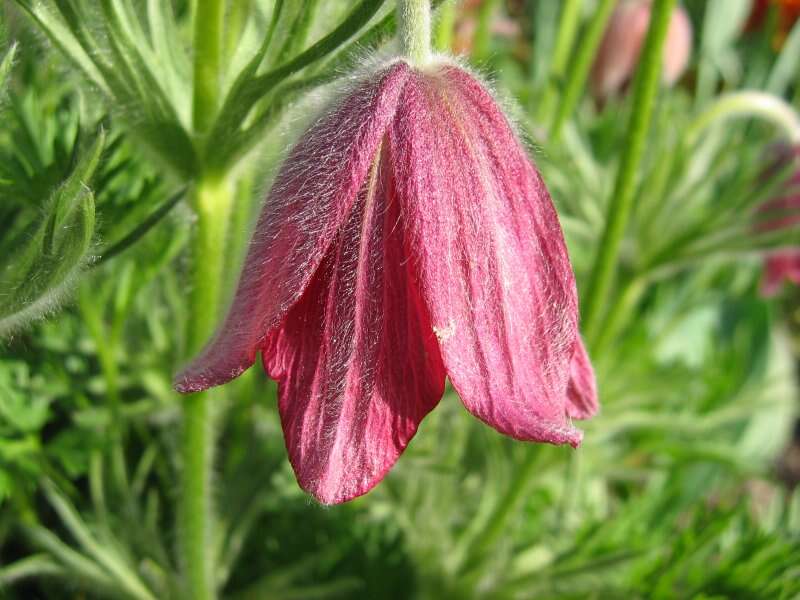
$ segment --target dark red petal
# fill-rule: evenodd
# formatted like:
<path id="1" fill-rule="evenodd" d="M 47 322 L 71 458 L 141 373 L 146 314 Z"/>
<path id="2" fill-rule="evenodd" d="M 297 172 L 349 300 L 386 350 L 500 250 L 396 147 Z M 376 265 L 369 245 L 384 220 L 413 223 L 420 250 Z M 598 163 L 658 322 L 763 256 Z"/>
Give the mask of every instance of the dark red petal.
<path id="1" fill-rule="evenodd" d="M 580 336 L 576 340 L 574 353 L 571 364 L 571 374 L 567 390 L 567 414 L 571 417 L 577 419 L 587 419 L 596 415 L 599 409 L 595 376 L 587 351 Z"/>
<path id="2" fill-rule="evenodd" d="M 406 63 L 396 63 L 362 83 L 307 131 L 282 166 L 257 224 L 232 305 L 224 322 L 203 352 L 174 379 L 174 386 L 180 392 L 194 392 L 227 382 L 252 365 L 260 342 L 277 326 L 304 291 L 339 229 L 344 222 L 363 183 L 380 142 L 395 111 L 399 95 L 410 71 Z"/>
<path id="3" fill-rule="evenodd" d="M 415 284 L 404 239 L 405 225 L 399 211 L 387 162 L 383 159 L 373 172 L 344 228 L 340 232 L 300 300 L 289 312 L 281 327 L 270 335 L 262 352 L 266 371 L 279 382 L 279 405 L 287 449 L 300 485 L 323 503 L 340 503 L 366 493 L 384 477 L 414 435 L 422 418 L 437 404 L 443 393 L 445 374 L 426 309 Z"/>
<path id="4" fill-rule="evenodd" d="M 401 199 L 415 253 L 416 265 L 448 375 L 466 407 L 479 418 L 500 431 L 517 439 L 578 445 L 582 434 L 567 419 L 567 390 L 578 316 L 575 282 L 557 216 L 545 186 L 493 99 L 478 82 L 459 69 L 447 68 L 437 74 L 412 76 L 404 89 L 391 133 Z"/>

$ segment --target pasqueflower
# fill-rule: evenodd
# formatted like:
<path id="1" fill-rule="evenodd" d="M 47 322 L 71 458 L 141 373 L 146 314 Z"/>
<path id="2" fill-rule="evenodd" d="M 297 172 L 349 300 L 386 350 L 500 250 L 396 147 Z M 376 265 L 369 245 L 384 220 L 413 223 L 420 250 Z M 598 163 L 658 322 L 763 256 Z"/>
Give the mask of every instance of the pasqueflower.
<path id="1" fill-rule="evenodd" d="M 644 43 L 651 17 L 652 7 L 652 0 L 622 0 L 613 13 L 596 56 L 591 73 L 591 91 L 596 98 L 603 99 L 618 93 L 632 80 Z M 667 85 L 673 85 L 685 71 L 691 55 L 692 43 L 692 24 L 683 6 L 677 6 L 672 14 L 663 51 L 663 65 L 662 78 Z"/>
<path id="2" fill-rule="evenodd" d="M 469 412 L 499 431 L 520 440 L 578 445 L 582 436 L 569 419 L 590 417 L 597 409 L 593 372 L 579 335 L 575 282 L 558 219 L 545 185 L 497 104 L 482 84 L 459 67 L 439 62 L 420 70 L 396 60 L 363 79 L 303 135 L 280 169 L 256 227 L 235 297 L 226 319 L 204 351 L 175 380 L 176 390 L 189 393 L 227 382 L 252 365 L 260 351 L 265 371 L 280 384 L 278 405 L 289 456 L 300 485 L 323 503 L 338 503 L 365 493 L 380 481 L 406 447 L 424 416 L 441 400 L 447 375 Z"/>

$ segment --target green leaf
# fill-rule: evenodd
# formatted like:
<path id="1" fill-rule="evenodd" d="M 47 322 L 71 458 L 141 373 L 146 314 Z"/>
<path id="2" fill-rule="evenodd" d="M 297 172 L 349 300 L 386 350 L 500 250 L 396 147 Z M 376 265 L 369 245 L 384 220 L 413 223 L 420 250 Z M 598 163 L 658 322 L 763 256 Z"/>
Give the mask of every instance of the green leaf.
<path id="1" fill-rule="evenodd" d="M 55 535 L 43 527 L 36 525 L 21 528 L 31 544 L 35 546 L 51 557 L 57 564 L 70 573 L 71 576 L 88 585 L 99 590 L 113 590 L 118 593 L 118 588 L 112 578 L 91 559 L 68 546 Z"/>
<path id="2" fill-rule="evenodd" d="M 59 490 L 48 481 L 43 487 L 46 496 L 52 507 L 59 516 L 63 524 L 83 549 L 100 565 L 111 575 L 121 588 L 132 598 L 140 600 L 155 600 L 154 597 L 142 582 L 132 567 L 116 551 L 113 547 L 107 547 L 98 542 L 75 508 Z"/>
<path id="3" fill-rule="evenodd" d="M 706 6 L 701 37 L 700 60 L 698 72 L 697 95 L 698 103 L 702 104 L 712 96 L 726 61 L 726 55 L 731 52 L 731 45 L 740 34 L 751 8 L 751 0 L 709 0 Z"/>
<path id="4" fill-rule="evenodd" d="M 798 71 L 800 68 L 800 21 L 798 21 L 787 38 L 783 47 L 781 53 L 771 71 L 767 82 L 766 91 L 782 97 L 796 79 Z"/>
<path id="5" fill-rule="evenodd" d="M 726 50 L 729 46 L 740 34 L 741 29 L 750 13 L 751 5 L 750 0 L 710 0 L 707 5 L 703 26 L 702 48 L 703 52 L 715 57 Z"/>
<path id="6" fill-rule="evenodd" d="M 133 133 L 183 178 L 190 177 L 195 167 L 195 149 L 186 127 L 189 116 L 187 71 L 171 51 L 166 58 L 156 54 L 163 43 L 163 36 L 174 35 L 174 23 L 166 7 L 158 16 L 150 9 L 150 22 L 156 27 L 152 35 L 159 36 L 159 46 L 153 45 L 129 4 L 118 0 L 104 0 L 93 8 L 90 4 L 63 0 L 35 3 L 28 0 L 17 0 L 18 4 L 28 13 L 61 53 L 78 67 L 88 79 L 117 104 L 125 107 L 125 115 Z"/>
<path id="7" fill-rule="evenodd" d="M 183 198 L 186 192 L 186 188 L 182 188 L 145 218 L 129 233 L 109 247 L 100 253 L 100 256 L 95 264 L 98 265 L 122 252 L 134 244 L 146 234 L 166 216 Z"/>
<path id="8" fill-rule="evenodd" d="M 105 93 L 109 93 L 108 83 L 98 69 L 87 52 L 85 33 L 80 27 L 80 19 L 76 19 L 66 22 L 56 17 L 54 13 L 41 3 L 34 3 L 29 0 L 16 0 L 22 9 L 26 11 L 59 50 L 70 60 L 83 71 L 86 76 Z M 70 6 L 62 3 L 63 8 Z"/>
<path id="9" fill-rule="evenodd" d="M 31 394 L 29 390 L 19 385 L 18 380 L 28 378 L 28 366 L 24 363 L 10 363 L 10 368 L 0 371 L 0 425 L 9 426 L 14 430 L 23 433 L 31 433 L 40 430 L 50 417 L 50 399 L 36 394 Z"/>
<path id="10" fill-rule="evenodd" d="M 303 52 L 272 70 L 261 75 L 256 75 L 252 70 L 252 63 L 245 68 L 245 77 L 239 77 L 225 99 L 216 122 L 211 130 L 207 147 L 213 150 L 213 155 L 206 158 L 215 161 L 216 165 L 225 165 L 238 150 L 227 142 L 232 132 L 236 132 L 257 102 L 271 92 L 285 79 L 327 56 L 336 50 L 367 24 L 383 5 L 384 0 L 362 0 L 348 15 L 340 25 Z"/>
<path id="11" fill-rule="evenodd" d="M 36 554 L 24 558 L 0 568 L 0 586 L 7 587 L 21 580 L 51 576 L 57 576 L 66 577 L 68 572 L 45 554 Z"/>
<path id="12" fill-rule="evenodd" d="M 6 84 L 6 80 L 10 74 L 16 51 L 16 45 L 12 45 L 0 63 L 0 89 L 4 88 Z"/>
<path id="13" fill-rule="evenodd" d="M 10 246 L 16 250 L 0 264 L 0 295 L 3 299 L 0 309 L 0 338 L 7 336 L 32 321 L 53 310 L 63 298 L 80 271 L 88 261 L 95 224 L 95 209 L 93 192 L 86 186 L 97 167 L 104 144 L 105 134 L 101 131 L 96 140 L 69 177 L 53 195 L 45 208 L 43 217 L 21 233 Z"/>

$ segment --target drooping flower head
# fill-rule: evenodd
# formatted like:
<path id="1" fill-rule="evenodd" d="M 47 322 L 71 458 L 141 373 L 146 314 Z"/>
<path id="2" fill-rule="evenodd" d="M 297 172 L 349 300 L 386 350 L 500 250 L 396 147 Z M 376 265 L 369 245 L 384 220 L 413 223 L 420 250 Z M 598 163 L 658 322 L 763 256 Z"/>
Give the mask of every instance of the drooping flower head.
<path id="1" fill-rule="evenodd" d="M 234 301 L 222 326 L 200 356 L 175 378 L 176 390 L 189 393 L 227 382 L 252 365 L 260 351 L 265 371 L 279 383 L 279 407 L 288 453 L 301 486 L 324 503 L 338 503 L 366 493 L 385 475 L 410 441 L 423 417 L 439 403 L 447 375 L 469 411 L 502 433 L 521 440 L 578 445 L 582 436 L 569 419 L 590 417 L 597 409 L 593 372 L 579 335 L 575 282 L 557 216 L 544 183 L 486 88 L 462 69 L 441 61 L 421 70 L 397 60 L 364 79 L 304 134 L 281 168 L 256 227 Z"/>
<path id="2" fill-rule="evenodd" d="M 780 231 L 800 225 L 800 145 L 795 147 L 782 145 L 774 149 L 774 157 L 770 166 L 767 170 L 767 176 L 772 177 L 788 168 L 792 173 L 782 188 L 778 196 L 759 207 L 759 222 L 757 227 L 758 231 Z M 786 280 L 800 286 L 800 238 L 796 247 L 784 248 L 770 253 L 766 256 L 760 292 L 767 297 L 775 296 L 781 289 Z"/>
<path id="3" fill-rule="evenodd" d="M 591 73 L 591 90 L 596 99 L 604 99 L 619 93 L 633 78 L 649 27 L 652 10 L 652 0 L 622 0 L 613 13 L 596 56 Z M 688 65 L 692 48 L 692 26 L 688 15 L 683 7 L 679 5 L 674 10 L 670 21 L 663 52 L 663 67 L 662 76 L 665 83 L 670 86 L 677 82 Z"/>

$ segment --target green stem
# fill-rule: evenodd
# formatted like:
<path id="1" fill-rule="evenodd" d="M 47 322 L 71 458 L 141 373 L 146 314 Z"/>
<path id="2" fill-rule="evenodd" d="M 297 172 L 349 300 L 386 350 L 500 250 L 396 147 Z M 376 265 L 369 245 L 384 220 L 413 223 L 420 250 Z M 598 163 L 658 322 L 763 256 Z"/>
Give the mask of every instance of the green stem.
<path id="1" fill-rule="evenodd" d="M 430 0 L 397 0 L 397 12 L 398 32 L 402 53 L 413 64 L 418 67 L 423 67 L 429 62 L 431 55 L 431 13 Z"/>
<path id="2" fill-rule="evenodd" d="M 194 26 L 194 77 L 193 100 L 193 123 L 195 130 L 202 133 L 209 129 L 218 111 L 223 44 L 224 14 L 225 4 L 224 0 L 201 0 L 197 5 Z"/>
<path id="3" fill-rule="evenodd" d="M 435 44 L 437 51 L 446 53 L 452 50 L 453 35 L 457 14 L 457 0 L 447 0 L 442 6 L 438 13 L 438 18 L 435 29 Z"/>
<path id="4" fill-rule="evenodd" d="M 491 28 L 495 12 L 497 8 L 498 0 L 483 0 L 478 10 L 477 22 L 471 55 L 474 62 L 478 64 L 484 64 L 489 60 L 491 53 L 491 43 L 492 33 Z"/>
<path id="5" fill-rule="evenodd" d="M 183 399 L 183 421 L 184 433 L 182 449 L 183 459 L 183 475 L 181 504 L 181 532 L 187 599 L 210 600 L 216 597 L 212 572 L 215 561 L 212 555 L 214 545 L 212 532 L 211 471 L 213 460 L 213 431 L 209 417 L 208 392 L 203 392 Z"/>
<path id="6" fill-rule="evenodd" d="M 732 118 L 743 117 L 755 117 L 770 121 L 781 128 L 790 142 L 794 144 L 800 143 L 800 117 L 793 107 L 780 97 L 768 93 L 755 90 L 748 90 L 726 94 L 717 99 L 711 106 L 697 117 L 686 131 L 685 138 L 689 147 L 697 141 L 703 131 L 712 125 Z"/>
<path id="7" fill-rule="evenodd" d="M 119 371 L 115 356 L 115 352 L 117 345 L 117 338 L 109 333 L 103 321 L 102 305 L 92 301 L 88 287 L 83 287 L 79 296 L 79 310 L 95 344 L 98 360 L 106 385 L 106 397 L 108 401 L 110 418 L 108 436 L 112 461 L 113 474 L 119 490 L 125 493 L 128 488 L 127 471 L 124 458 L 124 420 L 122 414 L 122 404 L 119 392 Z"/>
<path id="8" fill-rule="evenodd" d="M 565 75 L 570 54 L 580 22 L 582 4 L 583 0 L 565 0 L 559 20 L 558 31 L 552 57 L 545 91 L 538 110 L 539 123 L 547 123 L 552 121 L 557 99 L 559 85 Z"/>
<path id="9" fill-rule="evenodd" d="M 213 600 L 216 596 L 213 573 L 216 562 L 213 552 L 214 545 L 212 487 L 212 470 L 214 455 L 214 412 L 210 404 L 211 396 L 220 392 L 203 392 L 183 398 L 183 420 L 184 432 L 182 448 L 183 470 L 182 493 L 180 510 L 182 545 L 188 599 L 197 600 Z M 193 258 L 194 262 L 189 348 L 190 352 L 197 352 L 213 331 L 222 299 L 227 229 L 231 210 L 232 190 L 228 178 L 208 174 L 198 182 L 194 197 L 197 220 Z"/>
<path id="10" fill-rule="evenodd" d="M 639 67 L 634 81 L 633 108 L 628 127 L 624 149 L 606 219 L 606 224 L 585 296 L 584 309 L 584 324 L 588 337 L 592 339 L 603 315 L 605 304 L 613 282 L 622 242 L 633 209 L 637 175 L 643 157 L 645 143 L 658 89 L 662 63 L 662 50 L 671 16 L 676 0 L 654 0 L 652 16 Z"/>
<path id="11" fill-rule="evenodd" d="M 224 267 L 227 244 L 227 231 L 232 208 L 233 185 L 226 176 L 211 174 L 201 177 L 195 189 L 194 206 L 197 217 L 194 254 L 194 283 L 192 297 L 192 324 L 188 350 L 192 353 L 197 352 L 208 340 L 216 325 L 221 300 L 224 277 Z"/>
<path id="12" fill-rule="evenodd" d="M 603 326 L 598 331 L 595 338 L 589 341 L 592 350 L 599 355 L 606 349 L 618 331 L 626 324 L 633 313 L 635 307 L 647 289 L 647 279 L 640 277 L 630 281 L 617 298 L 603 322 Z"/>
<path id="13" fill-rule="evenodd" d="M 570 72 L 570 76 L 566 84 L 564 93 L 551 128 L 551 138 L 557 139 L 563 126 L 574 110 L 581 97 L 590 70 L 607 24 L 616 4 L 616 0 L 601 0 L 580 47 Z"/>

